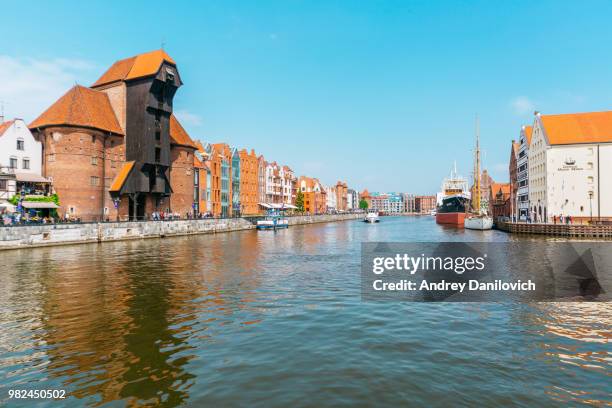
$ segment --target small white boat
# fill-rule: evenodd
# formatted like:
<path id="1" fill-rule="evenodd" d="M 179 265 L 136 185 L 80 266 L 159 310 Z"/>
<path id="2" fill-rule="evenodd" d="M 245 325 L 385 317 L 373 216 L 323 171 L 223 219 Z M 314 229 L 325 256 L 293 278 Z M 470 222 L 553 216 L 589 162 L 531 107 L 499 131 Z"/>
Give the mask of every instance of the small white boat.
<path id="1" fill-rule="evenodd" d="M 488 230 L 492 229 L 493 225 L 493 220 L 491 216 L 485 215 L 473 215 L 465 218 L 464 223 L 464 228 L 474 230 Z"/>
<path id="2" fill-rule="evenodd" d="M 271 214 L 266 216 L 264 220 L 257 221 L 256 228 L 259 230 L 272 230 L 288 228 L 289 224 L 288 219 L 281 216 L 277 214 Z"/>
<path id="3" fill-rule="evenodd" d="M 369 211 L 364 219 L 364 222 L 369 223 L 377 223 L 380 221 L 378 212 L 374 211 Z"/>
<path id="4" fill-rule="evenodd" d="M 432 216 L 436 216 L 437 212 L 435 209 L 433 210 L 431 210 L 430 215 Z"/>

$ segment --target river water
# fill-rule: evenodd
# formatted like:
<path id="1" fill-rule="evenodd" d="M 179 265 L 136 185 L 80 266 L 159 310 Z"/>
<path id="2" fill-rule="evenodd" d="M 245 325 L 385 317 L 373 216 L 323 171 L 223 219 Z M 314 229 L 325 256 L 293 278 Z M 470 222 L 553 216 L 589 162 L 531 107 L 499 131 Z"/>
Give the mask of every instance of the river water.
<path id="1" fill-rule="evenodd" d="M 498 231 L 479 232 L 450 229 L 436 225 L 432 217 L 390 217 L 375 225 L 352 221 L 293 227 L 283 231 L 246 231 L 222 234 L 31 249 L 0 252 L 0 405 L 57 406 L 56 400 L 9 400 L 9 389 L 65 389 L 65 406 L 337 406 L 341 405 L 422 406 L 599 406 L 612 404 L 611 304 L 590 302 L 525 304 L 362 302 L 360 290 L 360 245 L 362 241 L 504 241 L 515 238 Z"/>

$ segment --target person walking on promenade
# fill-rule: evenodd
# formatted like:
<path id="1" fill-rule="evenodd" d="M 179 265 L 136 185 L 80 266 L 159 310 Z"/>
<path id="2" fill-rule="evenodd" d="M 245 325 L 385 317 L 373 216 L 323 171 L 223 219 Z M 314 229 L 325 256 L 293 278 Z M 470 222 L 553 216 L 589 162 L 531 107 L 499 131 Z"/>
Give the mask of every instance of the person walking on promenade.
<path id="1" fill-rule="evenodd" d="M 557 222 L 557 217 L 555 214 L 553 217 L 553 223 L 556 224 Z"/>

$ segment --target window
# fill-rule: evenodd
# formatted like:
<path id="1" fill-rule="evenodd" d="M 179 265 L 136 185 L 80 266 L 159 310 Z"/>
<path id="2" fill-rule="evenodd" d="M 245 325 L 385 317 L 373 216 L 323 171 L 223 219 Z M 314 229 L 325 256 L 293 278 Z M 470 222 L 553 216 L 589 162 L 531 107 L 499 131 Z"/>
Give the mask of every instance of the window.
<path id="1" fill-rule="evenodd" d="M 48 157 L 48 161 L 50 162 L 54 162 L 55 160 L 55 154 L 49 154 Z"/>
<path id="2" fill-rule="evenodd" d="M 96 139 L 95 135 L 92 135 L 91 138 L 92 143 L 95 143 Z"/>
<path id="3" fill-rule="evenodd" d="M 98 176 L 91 176 L 90 179 L 90 185 L 93 186 L 98 186 L 100 181 Z"/>
<path id="4" fill-rule="evenodd" d="M 158 163 L 161 161 L 161 148 L 157 147 L 155 149 L 155 162 Z"/>
<path id="5" fill-rule="evenodd" d="M 22 161 L 22 168 L 28 170 L 26 169 L 30 169 L 30 160 L 26 158 L 25 157 Z"/>
<path id="6" fill-rule="evenodd" d="M 7 189 L 7 180 L 3 179 L 0 179 L 0 191 L 6 191 Z"/>
<path id="7" fill-rule="evenodd" d="M 93 165 L 97 165 L 97 156 L 92 156 L 91 159 L 91 164 Z"/>
<path id="8" fill-rule="evenodd" d="M 20 139 L 18 139 L 17 142 L 17 150 L 22 150 L 23 152 L 24 148 L 24 140 Z"/>
<path id="9" fill-rule="evenodd" d="M 9 165 L 11 169 L 16 169 L 17 167 L 17 158 L 11 157 L 10 159 L 10 163 Z"/>

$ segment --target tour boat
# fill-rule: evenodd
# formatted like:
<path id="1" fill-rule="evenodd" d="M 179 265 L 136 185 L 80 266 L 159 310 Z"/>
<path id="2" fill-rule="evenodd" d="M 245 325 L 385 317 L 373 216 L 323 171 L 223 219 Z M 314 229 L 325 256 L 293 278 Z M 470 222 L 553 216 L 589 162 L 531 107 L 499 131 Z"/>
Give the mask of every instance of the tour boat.
<path id="1" fill-rule="evenodd" d="M 441 191 L 437 196 L 436 222 L 439 224 L 446 224 L 456 226 L 463 227 L 466 214 L 466 210 L 470 199 L 470 194 L 468 190 L 468 183 L 466 179 L 458 175 L 455 162 L 454 167 L 449 177 L 444 179 Z"/>
<path id="2" fill-rule="evenodd" d="M 364 219 L 364 222 L 369 223 L 377 223 L 380 221 L 378 212 L 374 211 L 369 211 Z"/>
<path id="3" fill-rule="evenodd" d="M 266 216 L 264 220 L 257 221 L 256 228 L 259 230 L 274 230 L 279 229 L 288 228 L 289 224 L 288 219 L 283 217 L 277 213 L 271 213 Z"/>
<path id="4" fill-rule="evenodd" d="M 479 134 L 478 117 L 476 120 L 476 142 L 474 166 L 474 196 L 471 201 L 472 212 L 464 219 L 464 228 L 474 230 L 490 230 L 493 226 L 493 218 L 486 214 L 481 205 L 481 184 L 480 161 Z"/>

